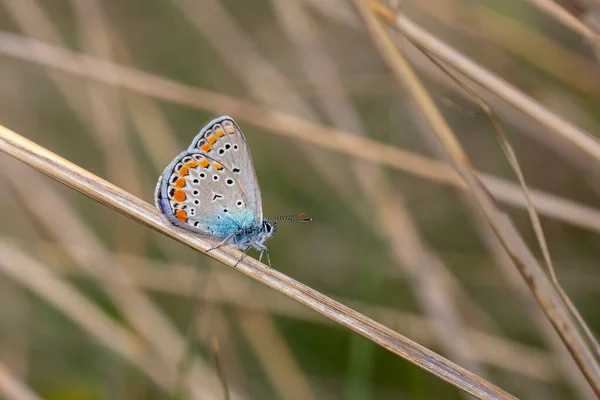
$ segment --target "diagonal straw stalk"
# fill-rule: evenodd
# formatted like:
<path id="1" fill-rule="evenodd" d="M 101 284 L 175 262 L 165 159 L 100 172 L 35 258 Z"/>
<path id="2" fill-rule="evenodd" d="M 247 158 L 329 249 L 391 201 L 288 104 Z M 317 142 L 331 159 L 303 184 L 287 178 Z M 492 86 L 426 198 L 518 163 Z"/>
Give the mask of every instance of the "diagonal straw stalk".
<path id="1" fill-rule="evenodd" d="M 345 327 L 357 333 L 480 399 L 515 399 L 511 395 L 489 382 L 392 330 L 269 267 L 255 260 L 247 258 L 243 262 L 237 263 L 237 270 L 293 299 Z M 93 199 L 194 249 L 205 253 L 213 245 L 203 238 L 164 222 L 156 209 L 151 205 L 79 167 L 8 129 L 0 125 L 0 150 Z M 231 267 L 239 260 L 240 252 L 235 250 L 219 248 L 208 253 L 209 256 Z"/>
<path id="2" fill-rule="evenodd" d="M 404 84 L 435 136 L 466 183 L 475 208 L 482 214 L 517 267 L 544 312 L 563 341 L 596 395 L 600 398 L 600 368 L 582 336 L 580 334 L 559 294 L 546 276 L 544 272 L 523 242 L 509 219 L 497 209 L 493 200 L 486 188 L 478 178 L 466 153 L 404 56 L 396 46 L 376 17 L 372 14 L 368 1 L 355 0 L 366 22 L 375 43 L 397 79 Z M 378 2 L 370 1 L 371 5 L 379 6 Z"/>

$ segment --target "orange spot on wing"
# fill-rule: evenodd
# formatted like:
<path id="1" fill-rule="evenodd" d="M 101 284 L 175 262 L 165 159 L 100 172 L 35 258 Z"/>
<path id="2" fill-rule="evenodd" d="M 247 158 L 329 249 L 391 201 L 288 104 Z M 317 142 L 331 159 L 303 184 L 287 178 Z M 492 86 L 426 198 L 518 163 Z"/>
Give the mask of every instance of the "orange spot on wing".
<path id="1" fill-rule="evenodd" d="M 175 183 L 174 187 L 181 188 L 185 186 L 185 179 L 181 178 L 179 178 Z"/>
<path id="2" fill-rule="evenodd" d="M 182 202 L 185 201 L 186 197 L 186 195 L 184 191 L 179 189 L 177 190 L 176 190 L 172 198 L 178 202 Z"/>
<path id="3" fill-rule="evenodd" d="M 220 129 L 216 131 L 216 135 L 220 137 L 221 137 L 225 136 L 225 132 L 221 129 Z"/>
<path id="4" fill-rule="evenodd" d="M 211 145 L 215 143 L 217 141 L 217 137 L 215 135 L 212 135 L 208 136 L 207 140 Z"/>
<path id="5" fill-rule="evenodd" d="M 223 168 L 223 166 L 217 162 L 214 162 L 213 165 L 217 170 L 222 170 Z"/>
<path id="6" fill-rule="evenodd" d="M 194 168 L 198 166 L 198 163 L 195 161 L 191 161 L 187 163 L 186 162 L 185 167 L 187 167 L 188 169 L 190 168 Z"/>
<path id="7" fill-rule="evenodd" d="M 182 210 L 177 210 L 175 213 L 175 215 L 179 220 L 183 222 L 187 222 L 188 219 L 186 211 Z"/>
<path id="8" fill-rule="evenodd" d="M 204 168 L 207 168 L 210 164 L 208 160 L 206 159 L 202 159 L 200 162 L 200 166 Z"/>
<path id="9" fill-rule="evenodd" d="M 182 167 L 179 172 L 180 177 L 181 176 L 185 176 L 188 175 L 189 171 L 190 170 L 186 167 Z"/>
<path id="10" fill-rule="evenodd" d="M 207 143 L 206 143 L 200 147 L 200 149 L 206 152 L 208 152 L 213 149 L 212 148 L 211 144 Z"/>

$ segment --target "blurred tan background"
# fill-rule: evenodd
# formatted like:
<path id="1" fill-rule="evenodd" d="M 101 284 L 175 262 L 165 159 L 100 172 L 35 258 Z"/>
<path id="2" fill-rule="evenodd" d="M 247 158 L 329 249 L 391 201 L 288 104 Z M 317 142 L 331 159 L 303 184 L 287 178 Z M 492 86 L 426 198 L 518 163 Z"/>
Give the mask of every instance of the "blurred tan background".
<path id="1" fill-rule="evenodd" d="M 277 235 L 267 242 L 274 268 L 370 316 L 523 399 L 588 399 L 594 396 L 508 258 L 445 164 L 445 157 L 414 104 L 383 61 L 352 2 L 343 0 L 258 0 L 248 1 L 188 0 L 0 0 L 0 118 L 1 124 L 150 203 L 158 175 L 210 119 L 226 113 L 236 119 L 250 144 L 263 196 L 266 217 L 304 211 L 315 220 L 310 224 L 280 223 Z M 266 287 L 91 200 L 0 153 L 0 375 L 25 391 L 6 398 L 85 399 L 223 398 L 222 376 L 232 399 L 464 399 L 461 391 Z M 596 136 L 600 129 L 600 79 L 597 52 L 600 5 L 597 1 L 455 0 L 415 1 L 401 1 L 401 14 L 508 85 L 578 131 Z M 510 104 L 458 73 L 491 105 L 516 152 L 536 203 L 559 280 L 593 331 L 599 330 L 600 261 L 600 161 L 530 116 L 533 111 Z M 542 258 L 520 189 L 486 116 L 474 101 L 401 35 L 394 34 L 499 204 L 511 218 L 537 258 Z M 265 111 L 295 117 L 278 127 L 260 121 Z M 538 3 L 560 5 L 562 13 L 554 14 Z"/>

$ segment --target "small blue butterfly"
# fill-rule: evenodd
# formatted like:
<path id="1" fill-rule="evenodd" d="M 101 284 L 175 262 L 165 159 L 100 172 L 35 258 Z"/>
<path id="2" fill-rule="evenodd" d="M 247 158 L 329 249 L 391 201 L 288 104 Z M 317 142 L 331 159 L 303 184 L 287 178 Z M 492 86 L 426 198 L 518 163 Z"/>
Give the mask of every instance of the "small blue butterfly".
<path id="1" fill-rule="evenodd" d="M 311 218 L 301 218 L 302 214 L 294 216 L 283 216 L 270 219 L 263 219 L 261 194 L 250 151 L 244 136 L 236 122 L 230 116 L 221 116 L 208 123 L 193 140 L 189 148 L 175 157 L 160 176 L 155 192 L 155 204 L 172 224 L 221 241 L 208 251 L 224 245 L 230 245 L 244 252 L 240 261 L 251 246 L 260 252 L 259 262 L 265 252 L 270 266 L 270 257 L 264 242 L 275 233 L 277 220 L 292 220 L 300 222 L 309 222 Z"/>

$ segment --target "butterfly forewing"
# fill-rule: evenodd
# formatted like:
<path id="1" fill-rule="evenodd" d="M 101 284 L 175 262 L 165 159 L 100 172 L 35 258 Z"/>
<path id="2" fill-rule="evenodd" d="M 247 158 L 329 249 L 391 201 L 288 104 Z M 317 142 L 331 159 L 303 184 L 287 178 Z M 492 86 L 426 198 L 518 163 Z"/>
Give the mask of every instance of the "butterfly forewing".
<path id="1" fill-rule="evenodd" d="M 261 195 L 250 152 L 242 132 L 234 121 L 229 116 L 223 116 L 212 121 L 196 136 L 187 150 L 176 157 L 165 170 L 158 183 L 155 197 L 158 206 L 172 223 L 190 230 L 206 235 L 225 238 L 238 229 L 254 226 L 262 221 Z"/>

